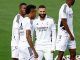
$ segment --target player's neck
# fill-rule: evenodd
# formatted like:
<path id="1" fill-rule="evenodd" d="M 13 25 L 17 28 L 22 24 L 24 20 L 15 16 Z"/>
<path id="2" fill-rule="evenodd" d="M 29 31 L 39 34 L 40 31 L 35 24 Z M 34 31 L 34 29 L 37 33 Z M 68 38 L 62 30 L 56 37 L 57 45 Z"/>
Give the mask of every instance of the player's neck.
<path id="1" fill-rule="evenodd" d="M 25 17 L 25 15 L 21 13 L 18 13 L 23 17 Z"/>
<path id="2" fill-rule="evenodd" d="M 43 21 L 44 19 L 45 21 L 46 15 L 44 17 L 38 16 L 41 18 L 39 19 Z"/>
<path id="3" fill-rule="evenodd" d="M 68 3 L 65 3 L 70 7 L 72 6 Z"/>
<path id="4" fill-rule="evenodd" d="M 29 19 L 32 20 L 34 19 L 30 16 L 32 15 L 28 15 Z"/>
<path id="5" fill-rule="evenodd" d="M 44 21 L 43 20 L 46 18 L 41 18 L 40 16 L 40 20 Z"/>

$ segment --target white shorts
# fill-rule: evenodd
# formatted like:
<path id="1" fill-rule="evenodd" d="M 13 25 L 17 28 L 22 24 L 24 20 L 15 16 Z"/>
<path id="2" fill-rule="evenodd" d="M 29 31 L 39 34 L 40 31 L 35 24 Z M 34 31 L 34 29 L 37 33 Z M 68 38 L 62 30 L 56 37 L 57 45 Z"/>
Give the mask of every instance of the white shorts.
<path id="1" fill-rule="evenodd" d="M 51 45 L 36 45 L 35 47 L 38 54 L 38 60 L 42 60 L 43 58 L 44 55 L 45 60 L 53 60 L 53 53 L 51 53 Z"/>
<path id="2" fill-rule="evenodd" d="M 11 46 L 11 57 L 14 58 L 18 58 L 19 56 L 18 46 Z"/>
<path id="3" fill-rule="evenodd" d="M 67 47 L 70 49 L 76 49 L 76 44 L 75 40 L 71 41 L 69 37 L 69 34 L 66 32 L 64 32 L 60 34 L 57 36 L 56 46 L 56 50 L 61 51 L 65 51 Z"/>
<path id="4" fill-rule="evenodd" d="M 19 60 L 34 60 L 34 58 L 32 50 L 30 47 L 22 46 L 24 47 L 19 47 Z"/>

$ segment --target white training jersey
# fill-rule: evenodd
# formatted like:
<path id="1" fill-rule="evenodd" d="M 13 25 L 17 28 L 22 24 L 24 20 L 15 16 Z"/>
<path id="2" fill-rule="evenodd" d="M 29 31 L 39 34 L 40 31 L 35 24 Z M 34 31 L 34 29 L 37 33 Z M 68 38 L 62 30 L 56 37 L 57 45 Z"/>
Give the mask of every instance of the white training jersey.
<path id="1" fill-rule="evenodd" d="M 61 29 L 65 26 L 62 26 L 61 22 L 62 18 L 66 18 L 67 19 L 67 23 L 70 30 L 74 37 L 73 30 L 73 11 L 71 7 L 69 7 L 66 3 L 62 5 L 59 11 L 59 15 L 58 28 L 58 32 L 60 35 L 63 31 L 62 30 L 64 29 Z"/>
<path id="2" fill-rule="evenodd" d="M 56 27 L 55 23 L 53 19 L 47 16 L 46 16 L 44 20 L 40 20 L 40 17 L 37 17 L 33 22 L 34 29 L 36 33 L 36 40 L 35 45 L 53 45 L 53 50 L 55 48 L 55 44 L 56 36 Z"/>
<path id="3" fill-rule="evenodd" d="M 19 14 L 17 14 L 14 19 L 13 21 L 12 30 L 12 35 L 11 46 L 18 46 L 19 38 L 19 21 L 20 23 L 23 19 L 23 17 Z"/>
<path id="4" fill-rule="evenodd" d="M 31 30 L 31 28 L 30 19 L 27 17 L 26 16 L 20 24 L 19 29 L 19 33 L 20 37 L 19 46 L 24 46 L 29 47 L 29 45 L 27 41 L 26 34 L 26 30 Z"/>

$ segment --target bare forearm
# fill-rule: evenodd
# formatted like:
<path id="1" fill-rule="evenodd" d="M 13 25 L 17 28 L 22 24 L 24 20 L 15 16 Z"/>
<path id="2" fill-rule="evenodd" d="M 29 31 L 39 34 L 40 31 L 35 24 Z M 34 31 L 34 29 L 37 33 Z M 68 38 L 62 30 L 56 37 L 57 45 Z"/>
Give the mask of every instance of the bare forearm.
<path id="1" fill-rule="evenodd" d="M 64 20 L 62 20 L 62 23 L 65 29 L 69 34 L 69 35 L 73 35 L 72 34 L 68 26 L 66 21 Z"/>
<path id="2" fill-rule="evenodd" d="M 32 41 L 31 32 L 32 31 L 28 30 L 26 32 L 26 38 L 29 44 L 32 49 L 33 50 L 34 50 L 34 46 Z"/>
<path id="3" fill-rule="evenodd" d="M 38 55 L 34 47 L 31 36 L 29 35 L 26 37 L 29 44 L 32 49 L 34 54 L 34 58 L 38 58 Z"/>
<path id="4" fill-rule="evenodd" d="M 32 49 L 33 50 L 34 50 L 34 46 L 32 40 L 32 38 L 31 37 L 27 37 L 27 40 L 29 44 Z"/>

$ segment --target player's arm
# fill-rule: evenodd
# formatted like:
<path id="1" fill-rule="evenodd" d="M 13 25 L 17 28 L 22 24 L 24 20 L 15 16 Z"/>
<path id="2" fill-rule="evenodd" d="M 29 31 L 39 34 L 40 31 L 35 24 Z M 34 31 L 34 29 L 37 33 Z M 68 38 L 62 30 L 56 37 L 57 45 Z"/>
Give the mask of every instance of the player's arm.
<path id="1" fill-rule="evenodd" d="M 65 30 L 69 33 L 71 41 L 72 40 L 74 40 L 74 38 L 69 28 L 67 23 L 67 19 L 63 18 L 62 17 L 62 21 L 61 21 L 63 25 Z"/>
<path id="2" fill-rule="evenodd" d="M 31 33 L 31 29 L 29 24 L 27 22 L 27 26 L 25 26 L 29 29 L 26 29 L 26 38 L 28 42 L 34 53 L 34 57 L 37 58 L 38 58 L 38 55 L 34 47 L 32 40 Z"/>
<path id="3" fill-rule="evenodd" d="M 51 28 L 52 36 L 52 49 L 51 47 L 53 53 L 54 50 L 55 52 L 56 42 L 56 25 L 54 21 L 53 19 Z"/>

